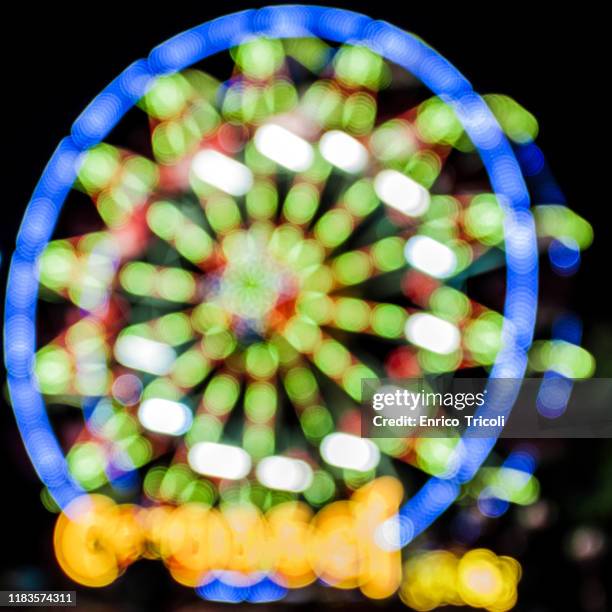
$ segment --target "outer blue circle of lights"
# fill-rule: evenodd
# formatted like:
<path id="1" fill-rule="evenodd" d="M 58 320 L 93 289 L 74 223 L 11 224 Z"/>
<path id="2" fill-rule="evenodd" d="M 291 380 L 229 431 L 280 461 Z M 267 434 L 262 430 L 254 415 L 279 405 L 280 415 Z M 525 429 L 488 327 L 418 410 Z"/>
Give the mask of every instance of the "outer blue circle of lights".
<path id="1" fill-rule="evenodd" d="M 492 186 L 505 210 L 505 235 L 507 275 L 503 330 L 504 346 L 491 370 L 491 378 L 517 379 L 517 390 L 526 367 L 526 351 L 531 344 L 537 305 L 537 249 L 533 220 L 529 210 L 529 195 L 513 151 L 488 107 L 460 72 L 438 53 L 412 35 L 388 23 L 346 10 L 316 6 L 291 5 L 249 10 L 221 17 L 179 34 L 153 49 L 148 58 L 136 61 L 107 86 L 85 109 L 72 126 L 71 133 L 60 142 L 41 176 L 24 215 L 10 267 L 6 297 L 4 346 L 9 388 L 18 426 L 31 460 L 39 476 L 62 509 L 84 491 L 69 475 L 64 456 L 50 424 L 33 372 L 36 342 L 35 324 L 38 283 L 37 259 L 50 239 L 63 204 L 74 181 L 82 154 L 103 139 L 126 113 L 144 94 L 155 77 L 179 71 L 211 55 L 228 49 L 249 38 L 262 35 L 274 38 L 316 37 L 337 42 L 363 45 L 411 72 L 455 110 L 484 163 Z M 403 546 L 429 526 L 457 497 L 461 483 L 471 478 L 489 453 L 497 438 L 467 437 L 459 445 L 460 459 L 453 473 L 444 478 L 432 477 L 400 510 L 400 536 L 398 545 Z M 508 392 L 495 407 L 497 414 L 510 413 L 516 396 Z M 486 403 L 480 410 L 486 412 L 491 408 Z"/>

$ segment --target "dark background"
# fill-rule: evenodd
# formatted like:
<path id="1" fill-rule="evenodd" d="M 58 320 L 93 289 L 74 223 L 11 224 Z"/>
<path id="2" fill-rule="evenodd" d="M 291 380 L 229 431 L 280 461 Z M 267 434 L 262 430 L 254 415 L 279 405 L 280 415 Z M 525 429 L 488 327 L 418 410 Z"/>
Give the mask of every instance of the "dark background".
<path id="1" fill-rule="evenodd" d="M 579 277 L 571 284 L 572 305 L 585 319 L 585 346 L 597 356 L 599 376 L 612 376 L 612 318 L 609 313 L 609 235 L 611 179 L 604 147 L 610 131 L 611 115 L 605 89 L 609 84 L 607 19 L 584 3 L 575 8 L 556 6 L 548 12 L 532 3 L 384 3 L 330 2 L 334 5 L 344 6 L 393 23 L 417 34 L 460 68 L 480 93 L 506 93 L 536 115 L 540 124 L 539 142 L 572 208 L 594 224 L 596 241 L 585 255 Z M 7 267 L 20 219 L 38 177 L 59 140 L 68 133 L 71 123 L 91 99 L 126 66 L 172 35 L 218 15 L 264 4 L 229 2 L 175 2 L 167 3 L 92 3 L 40 5 L 15 2 L 3 20 L 2 37 L 0 150 L 2 155 L 1 287 L 5 286 Z M 501 519 L 486 545 L 497 552 L 517 555 L 524 568 L 517 609 L 537 612 L 575 610 L 597 611 L 612 610 L 612 562 L 606 553 L 584 563 L 575 562 L 567 553 L 567 541 L 576 526 L 591 525 L 612 537 L 612 446 L 606 440 L 554 443 L 543 452 L 548 459 L 537 472 L 542 484 L 542 495 L 550 504 L 555 518 L 549 527 L 528 536 L 518 530 L 511 513 Z M 10 408 L 2 398 L 0 408 L 0 588 L 75 588 L 58 570 L 51 550 L 54 517 L 40 505 L 40 486 L 23 450 Z M 98 604 L 125 601 L 125 609 L 169 609 L 172 605 L 197 603 L 189 590 L 173 586 L 160 563 L 138 562 L 113 586 L 96 592 L 78 588 L 81 603 L 88 599 L 87 609 L 94 610 Z M 352 605 L 356 609 L 369 609 L 373 604 Z M 203 602 L 201 608 L 214 609 Z"/>

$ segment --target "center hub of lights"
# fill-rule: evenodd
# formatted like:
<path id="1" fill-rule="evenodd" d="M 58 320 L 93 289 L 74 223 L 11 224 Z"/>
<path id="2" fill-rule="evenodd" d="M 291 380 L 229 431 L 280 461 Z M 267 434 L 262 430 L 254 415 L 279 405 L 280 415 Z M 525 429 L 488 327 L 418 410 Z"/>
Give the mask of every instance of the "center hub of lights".
<path id="1" fill-rule="evenodd" d="M 280 263 L 269 251 L 263 238 L 255 236 L 248 231 L 235 236 L 225 248 L 226 261 L 221 270 L 213 276 L 205 293 L 207 301 L 215 303 L 232 317 L 232 328 L 242 336 L 254 331 L 258 335 L 264 335 L 281 322 L 287 319 L 293 312 L 293 303 L 299 288 L 297 278 L 288 267 Z"/>

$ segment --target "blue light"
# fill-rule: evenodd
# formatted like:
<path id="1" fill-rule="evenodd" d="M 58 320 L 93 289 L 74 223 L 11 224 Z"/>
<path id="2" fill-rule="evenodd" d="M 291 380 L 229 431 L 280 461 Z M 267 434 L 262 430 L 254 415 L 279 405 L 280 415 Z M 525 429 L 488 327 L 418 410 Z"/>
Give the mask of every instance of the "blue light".
<path id="1" fill-rule="evenodd" d="M 552 369 L 544 373 L 543 380 L 536 401 L 536 406 L 539 413 L 546 418 L 553 419 L 557 418 L 565 413 L 570 398 L 574 383 L 572 379 L 568 378 L 561 373 Z M 557 318 L 553 325 L 552 334 L 553 340 L 563 341 L 579 345 L 582 335 L 582 323 L 578 317 L 569 314 Z"/>
<path id="2" fill-rule="evenodd" d="M 545 372 L 538 394 L 536 401 L 537 410 L 543 416 L 550 419 L 554 419 L 559 417 L 565 412 L 573 387 L 573 381 L 561 374 L 552 370 Z"/>
<path id="3" fill-rule="evenodd" d="M 496 518 L 504 514 L 509 509 L 509 501 L 503 487 L 503 480 L 502 478 L 501 490 L 496 486 L 487 487 L 481 491 L 477 501 L 478 508 L 483 515 L 492 518 Z M 525 482 L 533 474 L 536 464 L 534 456 L 525 449 L 513 451 L 502 464 L 501 469 L 519 471 L 525 473 Z"/>
<path id="4" fill-rule="evenodd" d="M 149 64 L 146 60 L 142 59 L 136 61 L 123 71 L 116 80 L 117 84 L 122 95 L 129 99 L 134 103 L 144 96 L 147 90 L 151 84 L 155 76 L 150 70 Z"/>
<path id="5" fill-rule="evenodd" d="M 29 307 L 35 304 L 38 291 L 38 285 L 36 275 L 36 267 L 34 262 L 28 259 L 24 259 L 17 252 L 11 260 L 11 264 L 7 286 L 7 307 L 13 307 L 18 309 L 21 314 L 25 314 Z"/>
<path id="6" fill-rule="evenodd" d="M 34 363 L 35 339 L 35 330 L 33 321 L 24 314 L 14 314 L 5 321 L 5 335 L 16 338 L 15 342 L 5 348 L 5 355 L 7 362 L 7 368 L 9 375 L 13 378 L 25 378 L 29 377 L 33 369 Z"/>
<path id="7" fill-rule="evenodd" d="M 400 543 L 402 548 L 427 528 L 441 514 L 454 502 L 459 493 L 459 486 L 455 481 L 445 480 L 432 476 L 423 486 L 400 510 L 400 523 L 404 528 L 400 530 Z"/>
<path id="8" fill-rule="evenodd" d="M 55 205 L 57 215 L 76 177 L 76 166 L 82 150 L 74 141 L 71 137 L 65 137 L 58 145 L 46 167 L 36 187 L 31 201 L 43 197 L 49 198 Z"/>
<path id="9" fill-rule="evenodd" d="M 293 6 L 271 7 L 265 7 L 256 11 L 252 15 L 252 27 L 254 31 L 265 36 L 271 36 L 280 38 L 310 36 L 317 26 L 317 19 L 314 11 L 308 10 L 315 7 L 306 7 L 298 5 Z M 328 9 L 321 8 L 320 15 L 323 16 Z"/>
<path id="10" fill-rule="evenodd" d="M 33 200 L 31 204 L 26 211 L 21 225 L 22 229 L 17 240 L 17 249 L 21 255 L 29 259 L 36 258 L 49 240 L 52 234 L 54 226 L 54 221 L 56 217 L 56 204 L 50 199 L 41 197 Z"/>
<path id="11" fill-rule="evenodd" d="M 245 601 L 248 596 L 248 591 L 249 587 L 229 585 L 216 578 L 214 578 L 206 583 L 195 588 L 195 590 L 198 596 L 204 599 L 211 601 L 227 603 L 240 603 Z"/>
<path id="12" fill-rule="evenodd" d="M 503 515 L 508 510 L 510 503 L 506 500 L 494 496 L 491 490 L 486 489 L 478 496 L 477 504 L 480 511 L 484 516 L 491 518 L 497 518 Z"/>
<path id="13" fill-rule="evenodd" d="M 130 100 L 121 95 L 121 91 L 118 84 L 114 82 L 105 90 L 93 100 L 74 123 L 71 132 L 74 141 L 82 148 L 88 148 L 101 141 L 112 129 L 125 113 L 132 105 Z"/>
<path id="14" fill-rule="evenodd" d="M 580 254 L 580 250 L 576 242 L 570 238 L 565 238 L 562 240 L 556 240 L 551 241 L 548 250 L 549 259 L 554 270 L 560 275 L 567 276 L 576 272 L 579 267 L 581 258 Z"/>
<path id="15" fill-rule="evenodd" d="M 281 600 L 287 595 L 288 589 L 278 584 L 266 576 L 259 582 L 250 587 L 247 599 L 250 603 L 267 603 Z"/>
<path id="16" fill-rule="evenodd" d="M 552 337 L 555 339 L 562 340 L 577 345 L 581 342 L 582 334 L 582 322 L 578 317 L 572 314 L 567 314 L 557 318 L 553 324 L 552 333 Z"/>
<path id="17" fill-rule="evenodd" d="M 107 475 L 113 488 L 118 491 L 120 495 L 124 495 L 138 488 L 140 484 L 140 479 L 137 470 L 133 470 L 125 472 L 121 472 L 113 473 L 109 470 L 107 470 Z"/>
<path id="18" fill-rule="evenodd" d="M 540 148 L 533 142 L 530 142 L 526 144 L 516 146 L 515 151 L 524 175 L 527 176 L 534 176 L 540 173 L 544 169 L 545 163 L 544 155 Z"/>
<path id="19" fill-rule="evenodd" d="M 223 580 L 223 573 L 218 577 L 214 577 L 195 589 L 198 596 L 205 600 L 228 603 L 239 603 L 243 602 L 256 603 L 267 603 L 282 600 L 287 594 L 288 590 L 271 579 L 265 576 L 252 584 L 231 584 Z"/>

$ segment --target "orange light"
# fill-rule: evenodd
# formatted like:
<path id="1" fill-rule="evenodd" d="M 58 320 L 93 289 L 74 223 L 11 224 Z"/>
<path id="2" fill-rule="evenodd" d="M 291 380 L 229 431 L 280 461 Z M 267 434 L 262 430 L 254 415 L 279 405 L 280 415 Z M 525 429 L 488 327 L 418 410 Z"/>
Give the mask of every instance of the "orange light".
<path id="1" fill-rule="evenodd" d="M 313 514 L 309 506 L 300 502 L 288 502 L 272 508 L 266 516 L 270 529 L 276 552 L 275 569 L 282 581 L 290 588 L 301 588 L 313 582 L 316 578 L 309 561 L 309 543 L 314 533 L 310 524 Z"/>
<path id="2" fill-rule="evenodd" d="M 195 586 L 201 583 L 207 571 L 228 566 L 232 552 L 231 545 L 231 534 L 226 522 L 218 511 L 201 504 L 189 503 L 175 509 L 167 518 L 162 527 L 160 552 L 165 563 L 177 581 L 188 586 Z"/>
<path id="3" fill-rule="evenodd" d="M 112 543 L 109 539 L 110 528 L 114 520 L 113 513 L 116 504 L 110 499 L 100 495 L 91 495 L 78 498 L 67 507 L 67 513 L 61 513 L 58 517 L 54 532 L 54 549 L 60 568 L 74 581 L 85 586 L 100 587 L 110 584 L 119 576 L 120 568 Z"/>

